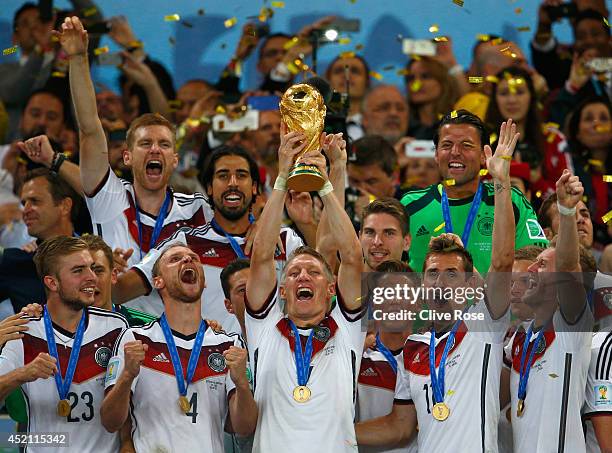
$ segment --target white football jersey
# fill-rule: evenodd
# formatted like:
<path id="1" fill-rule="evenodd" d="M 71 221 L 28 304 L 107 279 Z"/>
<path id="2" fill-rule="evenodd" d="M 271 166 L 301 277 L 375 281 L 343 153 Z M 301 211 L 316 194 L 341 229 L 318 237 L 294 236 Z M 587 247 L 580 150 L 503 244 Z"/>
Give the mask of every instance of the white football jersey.
<path id="1" fill-rule="evenodd" d="M 142 244 L 139 245 L 139 236 L 134 188 L 132 183 L 117 177 L 113 171 L 109 170 L 104 180 L 92 196 L 86 197 L 86 201 L 95 233 L 103 238 L 112 249 L 119 247 L 126 250 L 132 248 L 134 252 L 128 261 L 128 265 L 133 265 L 140 261 L 149 250 L 149 246 L 157 218 L 155 214 L 140 211 L 140 220 L 142 227 Z M 157 243 L 169 237 L 182 227 L 197 227 L 205 224 L 212 218 L 213 212 L 205 195 L 198 193 L 191 195 L 172 192 L 171 205 L 158 238 Z M 163 311 L 163 305 L 160 299 L 148 299 L 138 298 L 127 303 L 127 306 L 159 316 Z"/>
<path id="2" fill-rule="evenodd" d="M 240 326 L 236 317 L 228 312 L 224 303 L 225 298 L 221 284 L 220 275 L 223 269 L 238 257 L 223 232 L 217 230 L 209 223 L 201 227 L 190 229 L 183 228 L 167 239 L 163 241 L 133 268 L 141 273 L 148 284 L 150 293 L 145 299 L 159 298 L 158 291 L 151 291 L 152 285 L 152 268 L 163 250 L 172 243 L 179 242 L 188 246 L 199 256 L 204 269 L 206 286 L 202 294 L 202 318 L 219 321 L 226 332 L 240 332 Z M 297 248 L 303 245 L 301 238 L 290 228 L 282 228 L 280 235 L 284 251 L 277 249 L 275 256 L 275 262 L 278 279 L 288 257 Z M 244 250 L 245 240 L 244 236 L 233 236 L 240 247 Z"/>
<path id="3" fill-rule="evenodd" d="M 288 321 L 281 310 L 275 290 L 262 309 L 255 313 L 247 308 L 246 329 L 249 347 L 250 364 L 253 375 L 254 396 L 259 412 L 253 448 L 255 453 L 289 451 L 293 453 L 310 452 L 314 449 L 333 452 L 357 452 L 354 422 L 357 378 L 366 332 L 362 330 L 360 321 L 364 311 L 348 312 L 343 308 L 340 295 L 329 314 L 315 329 L 313 336 L 313 353 L 307 386 L 312 392 L 310 401 L 302 403 L 293 400 L 293 391 L 298 384 L 294 351 L 295 337 Z M 299 329 L 303 348 L 306 340 L 312 329 Z"/>
<path id="4" fill-rule="evenodd" d="M 528 381 L 524 412 L 521 418 L 517 416 L 519 378 L 521 357 L 527 331 L 521 329 L 516 333 L 511 348 L 511 356 L 512 360 L 510 386 L 512 405 L 511 410 L 514 448 L 516 452 L 535 451 L 545 453 L 563 451 L 575 453 L 585 452 L 585 442 L 580 415 L 584 400 L 584 392 L 589 362 L 593 320 L 590 309 L 586 309 L 581 318 L 573 327 L 567 324 L 559 310 L 554 315 L 552 321 L 547 326 L 542 337 L 543 341 L 534 346 L 538 332 L 532 332 L 525 361 L 532 347 L 536 347 Z"/>
<path id="5" fill-rule="evenodd" d="M 358 379 L 357 412 L 356 422 L 361 422 L 389 414 L 392 410 L 394 399 L 397 375 L 383 354 L 374 347 L 364 350 Z M 377 452 L 396 453 L 418 453 L 416 436 L 406 446 L 398 448 L 388 448 L 364 446 L 359 447 L 359 453 L 373 453 Z M 391 351 L 394 355 L 398 371 L 403 365 L 403 353 L 401 348 L 399 351 Z"/>
<path id="6" fill-rule="evenodd" d="M 480 301 L 467 310 L 467 315 L 481 314 L 482 320 L 465 320 L 459 326 L 445 364 L 445 390 L 444 401 L 450 409 L 450 416 L 444 421 L 438 421 L 432 417 L 433 395 L 431 383 L 429 356 L 430 333 L 410 335 L 403 350 L 403 365 L 400 369 L 395 394 L 396 403 L 403 404 L 410 403 L 415 405 L 418 423 L 418 451 L 430 452 L 497 452 L 498 446 L 497 433 L 498 429 L 500 376 L 503 358 L 503 340 L 509 324 L 510 316 L 509 310 L 498 320 L 492 320 L 484 302 Z M 439 374 L 439 364 L 449 332 L 436 337 L 436 366 Z"/>
<path id="7" fill-rule="evenodd" d="M 106 369 L 115 341 L 128 326 L 125 318 L 113 312 L 90 307 L 87 310 L 86 327 L 78 360 L 69 392 L 66 398 L 71 406 L 71 413 L 66 417 L 60 417 L 57 413 L 59 397 L 54 378 L 40 379 L 21 385 L 28 411 L 28 432 L 32 433 L 55 432 L 68 434 L 68 440 L 71 451 L 117 452 L 120 446 L 118 434 L 108 433 L 101 423 L 99 412 L 104 396 L 104 380 Z M 0 376 L 30 363 L 41 353 L 48 353 L 48 349 L 43 318 L 32 318 L 22 339 L 7 342 L 1 350 L 0 359 Z M 64 377 L 68 364 L 75 335 L 54 324 L 54 331 L 60 366 Z M 27 452 L 47 451 L 50 449 L 37 446 L 28 446 Z"/>
<path id="8" fill-rule="evenodd" d="M 223 353 L 231 346 L 245 347 L 240 335 L 219 333 L 207 328 L 193 379 L 187 389 L 187 397 L 191 405 L 190 411 L 186 414 L 178 407 L 179 393 L 170 353 L 159 320 L 145 326 L 127 329 L 115 345 L 114 355 L 109 363 L 106 381 L 106 389 L 115 384 L 124 367 L 124 345 L 128 342 L 138 340 L 149 346 L 144 361 L 141 366 L 139 374 L 133 382 L 130 409 L 132 424 L 132 438 L 137 452 L 193 452 L 198 451 L 223 452 L 223 430 L 227 415 L 229 394 L 235 387 L 230 377 Z M 188 336 L 172 331 L 184 373 L 186 373 L 196 334 Z"/>
<path id="9" fill-rule="evenodd" d="M 592 425 L 591 418 L 601 415 L 612 417 L 612 332 L 608 331 L 603 331 L 592 334 L 591 357 L 587 379 L 585 403 L 582 410 L 586 428 L 586 443 L 587 453 L 600 453 L 601 451 Z"/>

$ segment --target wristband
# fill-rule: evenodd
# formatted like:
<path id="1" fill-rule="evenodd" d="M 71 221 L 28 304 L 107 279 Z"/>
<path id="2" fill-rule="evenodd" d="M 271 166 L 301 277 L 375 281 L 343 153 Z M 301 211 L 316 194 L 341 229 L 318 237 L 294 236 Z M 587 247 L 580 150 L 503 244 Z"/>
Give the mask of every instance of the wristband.
<path id="1" fill-rule="evenodd" d="M 334 189 L 330 181 L 326 181 L 322 188 L 318 191 L 319 196 L 322 197 L 326 196 L 327 195 L 332 192 L 333 192 Z"/>
<path id="2" fill-rule="evenodd" d="M 570 208 L 563 206 L 557 201 L 557 207 L 560 215 L 569 216 L 575 216 L 576 212 L 576 207 Z"/>
<path id="3" fill-rule="evenodd" d="M 279 175 L 276 179 L 273 188 L 274 190 L 278 190 L 284 192 L 288 191 L 287 190 L 287 179 Z"/>
<path id="4" fill-rule="evenodd" d="M 49 169 L 53 173 L 58 173 L 61 166 L 65 160 L 66 158 L 65 154 L 61 153 L 55 153 L 52 163 Z"/>

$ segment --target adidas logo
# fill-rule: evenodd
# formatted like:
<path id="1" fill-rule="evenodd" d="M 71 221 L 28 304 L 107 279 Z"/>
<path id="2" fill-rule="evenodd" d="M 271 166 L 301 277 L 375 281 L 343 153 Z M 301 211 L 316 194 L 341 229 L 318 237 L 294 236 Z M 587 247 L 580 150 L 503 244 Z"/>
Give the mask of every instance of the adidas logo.
<path id="1" fill-rule="evenodd" d="M 416 235 L 417 237 L 425 235 L 429 235 L 431 234 L 429 230 L 423 225 L 421 225 L 418 229 L 416 233 Z"/>
<path id="2" fill-rule="evenodd" d="M 369 376 L 367 377 L 377 376 L 377 373 L 370 367 L 368 368 L 362 372 L 361 373 L 362 376 Z"/>
<path id="3" fill-rule="evenodd" d="M 420 353 L 417 353 L 413 360 L 413 363 L 419 363 L 420 361 Z"/>
<path id="4" fill-rule="evenodd" d="M 163 352 L 153 358 L 153 361 L 156 362 L 170 362 Z"/>
<path id="5" fill-rule="evenodd" d="M 216 249 L 212 248 L 208 250 L 203 254 L 203 256 L 208 257 L 217 257 L 219 256 L 215 250 Z"/>

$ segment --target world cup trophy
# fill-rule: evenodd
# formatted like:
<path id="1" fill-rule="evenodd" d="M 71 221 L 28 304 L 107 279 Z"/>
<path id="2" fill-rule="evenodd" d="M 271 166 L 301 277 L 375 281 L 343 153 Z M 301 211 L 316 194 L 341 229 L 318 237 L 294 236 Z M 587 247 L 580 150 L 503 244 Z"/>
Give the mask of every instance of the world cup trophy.
<path id="1" fill-rule="evenodd" d="M 317 191 L 326 183 L 319 170 L 316 166 L 301 164 L 300 160 L 306 152 L 320 149 L 320 137 L 324 127 L 326 108 L 322 95 L 316 88 L 307 84 L 295 84 L 286 90 L 280 101 L 280 111 L 282 119 L 290 132 L 299 132 L 306 135 L 307 144 L 302 152 L 297 156 L 294 164 L 289 173 L 287 180 L 287 185 L 289 189 L 301 192 Z"/>

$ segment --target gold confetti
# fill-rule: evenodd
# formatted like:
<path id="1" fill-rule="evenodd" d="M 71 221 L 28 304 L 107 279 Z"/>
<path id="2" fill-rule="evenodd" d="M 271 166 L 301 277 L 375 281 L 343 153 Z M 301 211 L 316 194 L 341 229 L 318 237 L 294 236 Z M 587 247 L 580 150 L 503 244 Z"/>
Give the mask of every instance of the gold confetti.
<path id="1" fill-rule="evenodd" d="M 341 53 L 340 54 L 340 58 L 351 58 L 355 57 L 355 52 L 351 51 L 346 51 Z"/>
<path id="2" fill-rule="evenodd" d="M 438 232 L 439 231 L 445 227 L 445 222 L 443 222 L 434 229 L 434 232 Z"/>
<path id="3" fill-rule="evenodd" d="M 603 17 L 604 24 L 609 28 L 610 28 L 610 25 L 608 20 L 606 19 L 608 18 Z"/>
<path id="4" fill-rule="evenodd" d="M 436 24 L 434 24 L 429 27 L 429 32 L 432 33 L 437 33 L 439 30 L 439 26 Z"/>
<path id="5" fill-rule="evenodd" d="M 554 378 L 558 378 L 559 377 L 558 375 L 554 373 L 550 373 L 549 376 L 550 377 L 554 379 Z"/>
<path id="6" fill-rule="evenodd" d="M 452 119 L 457 118 L 457 114 L 458 115 L 456 110 L 453 110 L 450 115 L 450 116 Z"/>
<path id="7" fill-rule="evenodd" d="M 612 211 L 611 210 L 602 217 L 602 221 L 607 224 L 612 218 Z"/>
<path id="8" fill-rule="evenodd" d="M 59 38 L 57 36 L 53 35 L 51 37 L 51 41 L 54 42 L 59 42 Z"/>
<path id="9" fill-rule="evenodd" d="M 355 47 L 356 52 L 357 51 L 360 51 L 364 49 L 364 45 L 362 44 L 357 44 Z"/>
<path id="10" fill-rule="evenodd" d="M 445 185 L 448 186 L 454 186 L 456 183 L 455 179 L 446 179 L 444 182 Z"/>
<path id="11" fill-rule="evenodd" d="M 593 159 L 589 159 L 588 162 L 589 164 L 594 166 L 597 167 L 603 167 L 603 163 L 601 160 Z"/>
<path id="12" fill-rule="evenodd" d="M 500 52 L 504 53 L 509 51 L 511 47 L 510 45 L 509 45 L 505 47 L 501 49 L 500 48 Z"/>
<path id="13" fill-rule="evenodd" d="M 215 109 L 216 113 L 221 114 L 225 114 L 226 112 L 226 110 L 224 106 L 222 105 L 217 105 Z"/>
<path id="14" fill-rule="evenodd" d="M 16 52 L 18 48 L 18 46 L 16 45 L 9 48 L 4 49 L 3 51 L 3 55 L 10 55 Z"/>
<path id="15" fill-rule="evenodd" d="M 396 74 L 400 76 L 404 76 L 409 74 L 409 70 L 405 68 L 404 68 L 397 70 Z"/>
<path id="16" fill-rule="evenodd" d="M 55 71 L 51 73 L 51 77 L 61 78 L 65 78 L 66 77 L 66 73 L 58 71 Z"/>
<path id="17" fill-rule="evenodd" d="M 396 67 L 392 65 L 388 65 L 382 68 L 383 71 L 389 71 L 394 69 Z"/>
<path id="18" fill-rule="evenodd" d="M 339 38 L 337 42 L 341 45 L 345 45 L 350 44 L 351 40 L 349 37 L 341 37 L 343 38 Z"/>
<path id="19" fill-rule="evenodd" d="M 484 176 L 488 174 L 488 170 L 486 169 L 481 169 L 479 172 L 480 177 L 481 176 Z"/>
<path id="20" fill-rule="evenodd" d="M 383 79 L 383 75 L 375 71 L 370 71 L 369 75 L 377 80 L 381 80 Z"/>
<path id="21" fill-rule="evenodd" d="M 230 28 L 234 26 L 237 22 L 237 18 L 235 16 L 225 20 L 224 23 L 225 28 Z"/>
<path id="22" fill-rule="evenodd" d="M 186 121 L 187 125 L 192 128 L 195 128 L 199 126 L 201 122 L 200 121 L 199 119 L 188 118 Z"/>
<path id="23" fill-rule="evenodd" d="M 503 42 L 503 38 L 499 37 L 500 38 L 496 38 L 492 40 L 491 39 L 491 43 L 494 45 L 498 45 L 502 43 Z"/>
<path id="24" fill-rule="evenodd" d="M 434 40 L 436 42 L 448 42 L 448 37 L 444 36 L 438 36 L 440 37 L 435 37 Z"/>
<path id="25" fill-rule="evenodd" d="M 512 160 L 512 156 L 508 156 L 504 155 L 503 156 L 499 156 L 499 158 L 507 161 L 511 161 Z"/>
<path id="26" fill-rule="evenodd" d="M 260 22 L 265 22 L 269 19 L 273 17 L 274 13 L 274 12 L 271 8 L 263 7 L 262 7 L 259 14 L 258 18 Z"/>
<path id="27" fill-rule="evenodd" d="M 499 83 L 499 79 L 496 76 L 492 75 L 488 75 L 490 76 L 486 76 L 485 79 L 487 82 L 494 83 Z"/>
<path id="28" fill-rule="evenodd" d="M 557 123 L 553 122 L 549 122 L 544 125 L 544 128 L 552 128 L 559 129 L 560 125 Z"/>
<path id="29" fill-rule="evenodd" d="M 595 126 L 595 130 L 596 132 L 601 133 L 610 132 L 611 128 L 610 124 L 605 125 L 603 124 Z"/>
<path id="30" fill-rule="evenodd" d="M 421 88 L 422 87 L 422 83 L 420 79 L 416 79 L 418 80 L 414 80 L 410 85 L 410 91 L 414 92 L 418 92 Z"/>
<path id="31" fill-rule="evenodd" d="M 603 175 L 603 181 L 607 183 L 612 183 L 612 175 Z"/>
<path id="32" fill-rule="evenodd" d="M 547 143 L 553 143 L 555 139 L 556 135 L 555 133 L 551 133 L 547 135 Z"/>
<path id="33" fill-rule="evenodd" d="M 482 42 L 486 42 L 490 40 L 490 35 L 486 34 L 478 34 L 476 37 L 477 40 Z"/>
<path id="34" fill-rule="evenodd" d="M 491 133 L 489 137 L 489 144 L 492 144 L 496 142 L 498 138 L 498 135 L 495 133 Z"/>
<path id="35" fill-rule="evenodd" d="M 168 103 L 170 107 L 180 108 L 182 104 L 183 103 L 179 100 L 169 100 Z"/>
<path id="36" fill-rule="evenodd" d="M 171 14 L 173 15 L 168 15 L 164 16 L 164 21 L 171 22 L 180 20 L 180 18 L 179 14 Z"/>
<path id="37" fill-rule="evenodd" d="M 542 194 L 542 192 L 538 190 L 535 195 L 536 195 L 537 198 L 541 198 Z"/>
<path id="38" fill-rule="evenodd" d="M 522 12 L 522 8 L 518 7 L 514 10 L 516 14 L 521 14 Z"/>
<path id="39" fill-rule="evenodd" d="M 588 197 L 585 195 L 583 195 L 582 200 L 586 205 L 588 202 Z"/>
<path id="40" fill-rule="evenodd" d="M 300 40 L 297 36 L 295 36 L 290 40 L 286 42 L 283 46 L 284 50 L 287 50 L 297 45 Z"/>
<path id="41" fill-rule="evenodd" d="M 474 84 L 476 84 L 483 83 L 484 79 L 483 77 L 479 76 L 470 76 L 468 79 L 469 83 Z"/>
<path id="42" fill-rule="evenodd" d="M 128 44 L 128 48 L 132 49 L 139 48 L 143 48 L 144 46 L 143 42 L 138 40 L 134 40 L 136 41 L 130 41 Z"/>
<path id="43" fill-rule="evenodd" d="M 454 3 L 459 6 L 462 7 L 463 7 L 464 3 L 464 1 L 462 0 L 453 0 L 453 4 Z"/>
<path id="44" fill-rule="evenodd" d="M 419 55 L 414 54 L 410 55 L 410 57 L 412 60 L 418 61 L 422 59 L 421 58 Z"/>
<path id="45" fill-rule="evenodd" d="M 105 47 L 101 47 L 94 49 L 94 55 L 98 56 L 99 55 L 104 54 L 109 52 L 109 47 L 107 46 L 103 46 Z"/>
<path id="46" fill-rule="evenodd" d="M 95 15 L 97 12 L 97 8 L 95 7 L 91 7 L 82 11 L 84 17 L 89 17 Z"/>
<path id="47" fill-rule="evenodd" d="M 272 7 L 277 8 L 284 8 L 285 6 L 285 2 L 283 1 L 272 1 L 271 4 Z"/>
<path id="48" fill-rule="evenodd" d="M 530 26 L 520 26 L 516 28 L 517 31 L 522 32 L 529 32 L 531 30 Z"/>
<path id="49" fill-rule="evenodd" d="M 447 392 L 447 396 L 451 396 L 455 394 L 455 391 L 453 390 L 448 390 Z"/>

